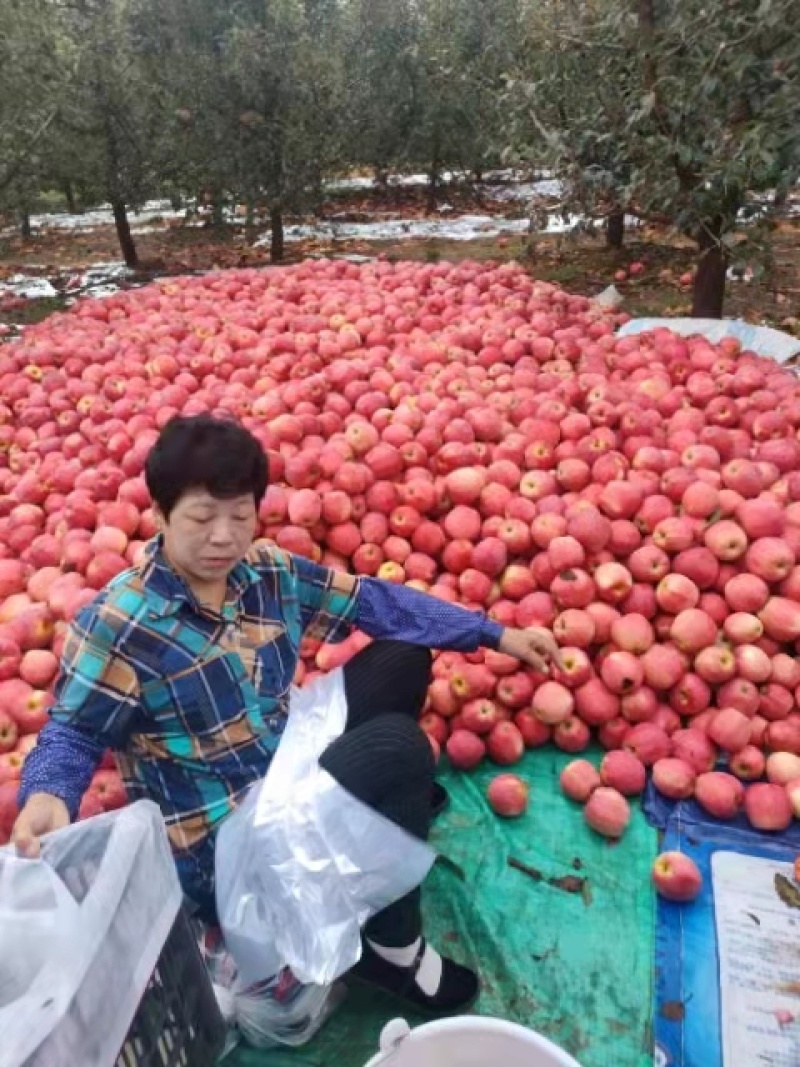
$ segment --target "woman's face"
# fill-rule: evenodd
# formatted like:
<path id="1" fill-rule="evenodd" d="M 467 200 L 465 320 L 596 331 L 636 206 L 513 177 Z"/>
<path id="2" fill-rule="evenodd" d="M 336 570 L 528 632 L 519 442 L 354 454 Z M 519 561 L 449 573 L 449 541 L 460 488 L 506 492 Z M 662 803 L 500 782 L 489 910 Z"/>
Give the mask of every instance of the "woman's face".
<path id="1" fill-rule="evenodd" d="M 226 499 L 215 498 L 204 488 L 188 490 L 179 500 L 168 517 L 158 514 L 160 529 L 163 535 L 165 555 L 177 572 L 182 575 L 191 588 L 198 590 L 224 589 L 229 573 L 242 559 L 251 547 L 257 527 L 257 511 L 252 494 Z"/>

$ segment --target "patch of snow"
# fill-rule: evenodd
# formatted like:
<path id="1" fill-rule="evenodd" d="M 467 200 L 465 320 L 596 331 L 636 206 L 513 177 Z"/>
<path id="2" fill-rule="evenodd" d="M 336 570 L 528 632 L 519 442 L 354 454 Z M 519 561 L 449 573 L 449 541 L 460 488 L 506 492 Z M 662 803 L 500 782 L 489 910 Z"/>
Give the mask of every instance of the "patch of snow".
<path id="1" fill-rule="evenodd" d="M 15 275 L 6 281 L 0 283 L 0 297 L 9 295 L 31 300 L 69 296 L 68 303 L 74 302 L 77 298 L 87 296 L 101 297 L 112 295 L 120 290 L 120 282 L 132 276 L 133 272 L 120 261 L 96 264 L 84 271 L 68 275 L 55 275 L 48 278 L 24 275 Z"/>
<path id="2" fill-rule="evenodd" d="M 534 172 L 511 168 L 507 168 L 488 171 L 483 174 L 483 182 L 487 184 L 508 183 L 522 183 L 526 181 L 537 181 L 541 179 L 549 179 L 555 176 L 551 170 L 544 168 L 535 168 Z"/>
<path id="3" fill-rule="evenodd" d="M 528 201 L 540 196 L 547 197 L 560 197 L 563 193 L 563 183 L 559 180 L 548 178 L 544 178 L 538 181 L 530 182 L 503 184 L 496 184 L 492 182 L 484 182 L 481 188 L 491 198 L 501 202 L 518 201 Z"/>
<path id="4" fill-rule="evenodd" d="M 114 224 L 113 212 L 110 205 L 102 205 L 97 208 L 80 214 L 52 213 L 31 216 L 31 229 L 89 230 Z M 169 200 L 153 200 L 145 203 L 139 211 L 129 211 L 128 216 L 132 227 L 137 224 L 141 225 L 159 219 L 182 218 L 183 211 L 174 211 Z"/>
<path id="5" fill-rule="evenodd" d="M 529 232 L 564 233 L 571 230 L 583 221 L 583 216 L 573 215 L 562 216 L 553 214 L 547 216 L 545 225 L 533 223 L 527 217 L 510 219 L 485 215 L 466 215 L 443 219 L 398 219 L 367 223 L 335 223 L 301 224 L 286 226 L 285 237 L 287 242 L 312 239 L 332 241 L 354 240 L 369 241 L 396 241 L 426 239 L 465 241 L 508 234 L 520 234 Z M 256 247 L 269 244 L 270 236 L 264 235 L 256 243 Z"/>
<path id="6" fill-rule="evenodd" d="M 409 187 L 424 186 L 429 183 L 429 176 L 426 174 L 414 174 L 410 175 L 393 175 L 389 177 L 388 182 L 389 187 Z M 450 183 L 462 176 L 456 172 L 449 171 L 445 171 L 440 174 L 441 183 Z"/>
<path id="7" fill-rule="evenodd" d="M 134 272 L 121 261 L 113 261 L 105 263 L 96 264 L 80 274 L 70 278 L 66 287 L 76 296 L 106 297 L 114 294 L 120 290 L 119 282 L 132 276 Z"/>
<path id="8" fill-rule="evenodd" d="M 285 227 L 286 242 L 310 239 L 380 241 L 394 241 L 433 238 L 465 241 L 481 237 L 524 232 L 528 229 L 528 219 L 509 220 L 484 216 L 457 216 L 449 220 L 431 219 L 394 220 L 371 223 L 321 223 L 314 225 L 294 225 Z M 268 235 L 259 239 L 255 244 L 260 246 L 268 243 L 270 239 Z"/>
<path id="9" fill-rule="evenodd" d="M 374 178 L 368 177 L 353 177 L 351 178 L 337 178 L 326 180 L 323 184 L 324 188 L 333 191 L 366 190 L 373 188 L 375 184 Z"/>
<path id="10" fill-rule="evenodd" d="M 83 295 L 98 298 L 110 296 L 120 291 L 120 287 L 111 283 L 107 284 L 101 284 L 85 289 Z"/>
<path id="11" fill-rule="evenodd" d="M 483 175 L 482 186 L 490 190 L 497 199 L 526 199 L 533 195 L 560 195 L 561 185 L 558 181 L 552 183 L 552 190 L 545 188 L 547 181 L 553 178 L 552 172 L 543 169 L 538 171 L 539 178 L 526 184 L 527 176 L 520 170 L 508 168 L 489 171 Z M 329 179 L 323 183 L 325 188 L 331 191 L 370 190 L 377 188 L 374 177 L 358 176 L 358 177 Z M 409 187 L 424 186 L 428 184 L 429 178 L 428 174 L 396 174 L 388 176 L 387 183 L 389 187 Z M 458 172 L 446 171 L 441 174 L 441 180 L 446 183 L 456 181 L 466 176 Z M 520 187 L 520 191 L 498 189 L 497 186 L 516 185 Z M 524 191 L 532 188 L 533 192 Z"/>
<path id="12" fill-rule="evenodd" d="M 374 177 L 354 177 L 350 178 L 337 178 L 323 182 L 325 189 L 346 191 L 351 190 L 370 190 L 378 187 Z M 388 187 L 414 187 L 427 185 L 430 177 L 426 174 L 393 174 L 388 176 L 387 181 Z M 442 182 L 448 183 L 457 179 L 460 175 L 455 172 L 445 171 L 440 176 Z"/>
<path id="13" fill-rule="evenodd" d="M 9 295 L 31 300 L 58 297 L 58 292 L 46 278 L 28 276 L 19 274 L 11 277 L 4 282 L 0 282 L 0 296 Z"/>

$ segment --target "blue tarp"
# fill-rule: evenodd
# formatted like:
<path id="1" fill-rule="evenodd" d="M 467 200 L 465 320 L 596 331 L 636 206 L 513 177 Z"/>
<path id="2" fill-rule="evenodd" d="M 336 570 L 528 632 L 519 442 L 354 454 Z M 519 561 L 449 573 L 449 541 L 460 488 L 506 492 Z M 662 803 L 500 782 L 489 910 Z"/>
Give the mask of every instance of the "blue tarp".
<path id="1" fill-rule="evenodd" d="M 713 854 L 719 850 L 780 861 L 792 861 L 800 849 L 800 828 L 795 824 L 788 832 L 777 837 L 752 831 L 742 819 L 727 823 L 711 819 L 693 801 L 670 804 L 650 787 L 644 805 L 647 816 L 655 825 L 666 826 L 663 850 L 683 852 L 694 860 L 703 875 L 704 890 L 694 904 L 686 906 L 659 899 L 656 936 L 656 1002 L 655 1009 L 656 1067 L 723 1067 L 720 1025 L 720 996 L 719 957 L 712 885 L 711 863 Z M 790 1053 L 790 1060 L 780 1062 L 800 1067 L 800 1060 Z M 779 1067 L 767 1059 L 751 1067 Z"/>

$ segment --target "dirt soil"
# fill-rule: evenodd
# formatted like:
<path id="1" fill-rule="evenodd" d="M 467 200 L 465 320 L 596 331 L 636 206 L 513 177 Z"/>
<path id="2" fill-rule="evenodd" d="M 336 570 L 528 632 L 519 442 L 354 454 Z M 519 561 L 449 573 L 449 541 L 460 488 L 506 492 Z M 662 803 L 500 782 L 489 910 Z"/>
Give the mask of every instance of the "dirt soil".
<path id="1" fill-rule="evenodd" d="M 623 250 L 607 249 L 602 233 L 489 237 L 466 241 L 434 239 L 389 242 L 321 239 L 287 243 L 284 263 L 312 256 L 383 255 L 392 260 L 519 260 L 538 278 L 552 281 L 573 292 L 594 296 L 613 282 L 624 297 L 623 309 L 633 316 L 689 314 L 691 303 L 689 288 L 680 284 L 680 276 L 694 267 L 695 253 L 692 244 L 651 226 L 629 231 Z M 120 260 L 114 227 L 102 226 L 90 231 L 47 230 L 27 240 L 17 235 L 0 237 L 0 281 L 16 273 L 49 277 L 60 293 L 54 298 L 25 301 L 1 314 L 3 322 L 21 325 L 37 321 L 65 305 L 68 275 L 97 264 Z M 190 227 L 179 219 L 166 221 L 158 231 L 135 236 L 142 265 L 140 272 L 121 283 L 123 288 L 142 284 L 159 275 L 230 268 L 270 266 L 269 247 L 247 243 L 242 222 L 214 227 L 208 222 Z M 800 218 L 779 223 L 774 233 L 773 260 L 769 270 L 751 280 L 729 280 L 726 292 L 725 316 L 770 325 L 800 336 Z M 376 221 L 387 217 L 426 218 L 426 193 L 422 187 L 400 187 L 384 191 L 346 191 L 331 197 L 313 218 L 287 220 L 310 223 L 336 217 L 337 221 Z M 467 186 L 444 189 L 440 201 L 453 213 L 521 217 L 522 203 L 488 199 Z M 614 274 L 637 260 L 646 265 L 642 275 L 615 283 Z M 269 233 L 262 224 L 255 229 L 256 238 Z"/>

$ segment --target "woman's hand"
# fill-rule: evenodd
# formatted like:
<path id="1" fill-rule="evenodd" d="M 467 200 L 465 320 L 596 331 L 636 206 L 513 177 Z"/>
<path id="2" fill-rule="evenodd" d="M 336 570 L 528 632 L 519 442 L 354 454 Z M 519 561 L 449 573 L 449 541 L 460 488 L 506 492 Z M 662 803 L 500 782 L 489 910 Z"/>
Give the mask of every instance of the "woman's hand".
<path id="1" fill-rule="evenodd" d="M 31 796 L 19 815 L 12 830 L 11 840 L 20 856 L 33 859 L 39 857 L 41 848 L 40 839 L 43 835 L 63 828 L 69 825 L 70 821 L 68 810 L 63 800 L 50 794 L 38 793 Z"/>
<path id="2" fill-rule="evenodd" d="M 497 650 L 513 657 L 542 672 L 546 672 L 553 665 L 562 670 L 564 666 L 559 647 L 551 632 L 541 627 L 530 627 L 525 629 L 505 628 Z"/>

